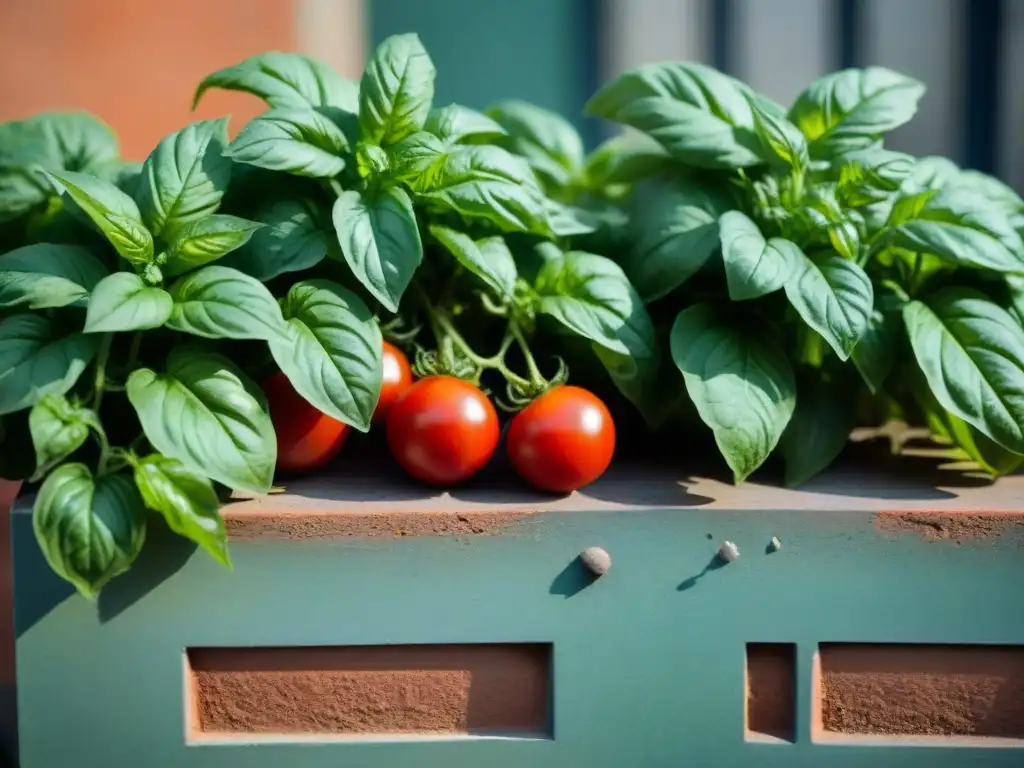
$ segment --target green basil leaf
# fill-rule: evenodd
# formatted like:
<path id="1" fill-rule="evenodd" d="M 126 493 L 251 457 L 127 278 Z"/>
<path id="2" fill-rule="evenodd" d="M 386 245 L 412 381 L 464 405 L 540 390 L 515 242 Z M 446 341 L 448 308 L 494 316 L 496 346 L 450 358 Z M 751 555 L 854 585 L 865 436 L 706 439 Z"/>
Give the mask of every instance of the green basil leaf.
<path id="1" fill-rule="evenodd" d="M 126 272 L 118 272 L 103 279 L 95 288 L 90 298 L 84 329 L 85 333 L 104 333 L 142 330 L 160 327 L 169 319 L 173 305 L 172 297 L 163 288 L 147 286 L 139 275 Z"/>
<path id="2" fill-rule="evenodd" d="M 0 256 L 0 309 L 24 306 L 29 309 L 42 309 L 69 306 L 81 306 L 93 288 L 108 272 L 105 266 L 86 249 L 75 245 L 40 243 L 21 247 Z"/>
<path id="3" fill-rule="evenodd" d="M 291 332 L 287 340 L 273 342 L 270 346 L 274 359 L 300 395 L 319 410 L 363 432 L 368 431 L 382 386 L 382 337 L 378 325 L 365 305 L 355 294 L 336 284 L 325 280 L 312 280 L 298 283 L 291 288 L 284 303 L 284 313 Z"/>
<path id="4" fill-rule="evenodd" d="M 489 106 L 484 113 L 495 120 L 506 132 L 507 138 L 500 142 L 514 153 L 527 159 L 533 169 L 544 181 L 560 186 L 568 185 L 575 175 L 581 171 L 584 161 L 584 150 L 581 137 L 574 126 L 558 114 L 523 101 L 511 99 Z"/>
<path id="5" fill-rule="evenodd" d="M 940 405 L 923 380 L 914 383 L 913 390 L 918 405 L 924 413 L 927 424 L 935 434 L 955 444 L 965 457 L 979 465 L 981 469 L 993 477 L 998 477 L 1014 472 L 1024 461 L 1024 456 L 1007 450 L 995 442 L 971 425 L 948 411 Z"/>
<path id="6" fill-rule="evenodd" d="M 1010 314 L 979 292 L 968 288 L 949 288 L 938 292 L 923 300 L 910 301 L 903 307 L 903 318 L 915 357 L 928 382 L 929 388 L 940 405 L 1013 453 L 1024 453 L 1024 332 Z"/>
<path id="7" fill-rule="evenodd" d="M 131 373 L 127 382 L 127 395 L 137 413 L 147 439 L 156 451 L 183 464 L 186 468 L 235 489 L 263 493 L 270 489 L 276 460 L 276 438 L 263 395 L 252 381 L 229 359 L 214 353 L 188 346 L 174 348 L 169 355 L 165 374 L 144 367 Z"/>
<path id="8" fill-rule="evenodd" d="M 637 408 L 649 429 L 655 430 L 661 427 L 677 406 L 681 393 L 678 383 L 678 374 L 672 365 L 670 371 L 659 354 L 650 357 L 626 355 L 613 352 L 594 342 L 593 351 L 622 395 Z"/>
<path id="9" fill-rule="evenodd" d="M 886 304 L 887 294 L 875 292 L 874 307 L 869 316 L 867 325 L 851 356 L 854 363 L 872 394 L 879 394 L 883 389 L 885 382 L 895 365 L 902 321 L 900 314 Z"/>
<path id="10" fill-rule="evenodd" d="M 926 89 L 922 82 L 881 67 L 869 67 L 864 69 L 851 68 L 827 75 L 813 82 L 797 99 L 789 113 L 789 118 L 809 139 L 812 156 L 825 158 L 854 149 L 870 146 L 882 136 L 909 121 L 917 111 L 918 104 Z"/>
<path id="11" fill-rule="evenodd" d="M 503 238 L 499 236 L 484 238 L 475 241 L 467 235 L 452 229 L 438 225 L 431 225 L 429 229 L 432 236 L 453 255 L 462 266 L 478 277 L 500 296 L 509 300 L 513 295 L 518 274 L 513 256 Z"/>
<path id="12" fill-rule="evenodd" d="M 837 197 L 849 205 L 861 207 L 884 201 L 906 184 L 914 170 L 916 160 L 910 155 L 873 146 L 863 149 L 851 151 L 837 157 L 832 166 L 838 173 Z"/>
<path id="13" fill-rule="evenodd" d="M 460 146 L 438 158 L 430 169 L 413 182 L 413 189 L 427 202 L 473 219 L 484 219 L 492 222 L 505 231 L 529 232 L 543 236 L 550 236 L 550 223 L 544 197 L 531 170 L 525 161 L 498 147 L 492 146 Z"/>
<path id="14" fill-rule="evenodd" d="M 957 181 L 959 185 L 969 188 L 996 204 L 1004 213 L 1010 221 L 1012 226 L 1019 232 L 1024 229 L 1024 199 L 1016 191 L 1000 180 L 990 175 L 974 170 L 964 170 L 959 175 Z"/>
<path id="15" fill-rule="evenodd" d="M 97 339 L 82 333 L 65 334 L 55 319 L 26 313 L 9 316 L 0 320 L 0 416 L 30 407 L 47 395 L 63 395 L 71 389 L 96 354 Z"/>
<path id="16" fill-rule="evenodd" d="M 358 87 L 354 82 L 344 79 L 325 63 L 311 56 L 295 53 L 268 52 L 251 57 L 236 65 L 218 71 L 206 77 L 199 85 L 194 96 L 193 109 L 197 106 L 203 94 L 211 88 L 246 92 L 261 98 L 274 108 L 335 107 L 354 113 L 358 110 Z"/>
<path id="17" fill-rule="evenodd" d="M 330 236 L 328 228 L 318 223 L 318 207 L 312 201 L 302 198 L 273 200 L 255 218 L 264 226 L 256 230 L 249 242 L 240 249 L 230 254 L 220 263 L 237 269 L 264 283 L 282 274 L 304 270 L 316 265 L 327 256 Z"/>
<path id="18" fill-rule="evenodd" d="M 165 276 L 176 276 L 217 260 L 247 243 L 254 233 L 262 227 L 261 223 L 223 214 L 215 214 L 191 222 L 173 231 L 167 252 L 167 261 L 163 268 Z"/>
<path id="19" fill-rule="evenodd" d="M 572 237 L 580 235 L 590 234 L 596 231 L 598 218 L 586 210 L 579 207 L 565 204 L 548 198 L 545 202 L 549 217 L 551 231 L 556 238 Z"/>
<path id="20" fill-rule="evenodd" d="M 541 268 L 536 279 L 535 289 L 540 299 L 540 310 L 556 319 L 567 328 L 615 353 L 636 358 L 654 358 L 656 354 L 653 326 L 642 301 L 620 267 L 606 257 L 582 252 L 567 252 L 560 257 L 546 262 Z"/>
<path id="21" fill-rule="evenodd" d="M 217 210 L 230 182 L 232 165 L 225 153 L 227 141 L 227 118 L 195 122 L 164 138 L 144 163 L 137 199 L 146 225 L 156 235 L 204 217 Z"/>
<path id="22" fill-rule="evenodd" d="M 123 258 L 134 264 L 144 264 L 149 262 L 154 252 L 152 236 L 143 224 L 139 209 L 134 200 L 112 184 L 84 174 L 64 171 L 61 175 L 51 175 L 53 179 L 95 224 Z"/>
<path id="23" fill-rule="evenodd" d="M 686 389 L 702 420 L 712 431 L 720 452 L 733 472 L 736 483 L 742 482 L 767 459 L 778 443 L 794 412 L 796 401 L 796 389 L 794 375 L 788 360 L 770 333 L 758 327 L 743 327 L 736 322 L 734 311 L 723 305 L 698 304 L 683 310 L 677 317 L 671 330 L 671 350 L 673 359 L 683 375 Z"/>
<path id="24" fill-rule="evenodd" d="M 916 159 L 910 173 L 901 184 L 901 190 L 905 196 L 912 196 L 923 192 L 937 190 L 960 182 L 962 172 L 958 165 L 950 159 L 939 156 L 928 156 Z"/>
<path id="25" fill-rule="evenodd" d="M 463 139 L 471 136 L 492 138 L 506 134 L 505 129 L 490 117 L 473 109 L 457 104 L 453 104 L 430 110 L 423 130 L 434 135 L 447 144 L 457 144 Z"/>
<path id="26" fill-rule="evenodd" d="M 779 448 L 785 463 L 785 485 L 795 487 L 804 484 L 825 469 L 842 453 L 856 424 L 856 390 L 845 384 L 823 380 L 819 371 L 815 370 L 798 378 L 795 410 L 779 442 Z"/>
<path id="27" fill-rule="evenodd" d="M 431 184 L 443 166 L 444 161 L 450 149 L 443 140 L 425 130 L 410 135 L 390 147 L 386 154 L 389 166 L 387 170 L 394 180 L 410 182 L 414 186 L 425 186 Z"/>
<path id="28" fill-rule="evenodd" d="M 216 491 L 206 476 L 187 469 L 180 461 L 154 454 L 135 462 L 133 469 L 134 480 L 143 501 L 147 507 L 161 514 L 172 531 L 197 543 L 222 565 L 231 568 L 225 525 L 219 512 L 220 504 Z"/>
<path id="29" fill-rule="evenodd" d="M 868 326 L 874 299 L 872 283 L 868 275 L 853 262 L 833 253 L 826 252 L 806 256 L 799 262 L 798 269 L 784 285 L 787 298 L 806 324 L 822 336 L 840 359 L 847 360 Z"/>
<path id="30" fill-rule="evenodd" d="M 166 326 L 174 330 L 210 339 L 243 339 L 273 341 L 287 338 L 288 333 L 279 306 L 271 293 L 261 282 L 237 270 L 212 264 L 177 280 L 169 290 L 173 305 Z"/>
<path id="31" fill-rule="evenodd" d="M 141 175 L 144 164 L 138 162 L 115 159 L 96 166 L 95 172 L 98 177 L 113 184 L 134 199 L 141 183 Z"/>
<path id="32" fill-rule="evenodd" d="M 885 237 L 886 244 L 917 252 L 931 253 L 953 264 L 1024 275 L 1024 243 L 1001 210 L 985 197 L 968 188 L 952 186 L 898 198 L 889 217 L 889 229 Z"/>
<path id="33" fill-rule="evenodd" d="M 273 109 L 249 122 L 230 145 L 228 155 L 236 161 L 275 171 L 313 178 L 332 178 L 342 172 L 346 164 L 343 156 L 349 151 L 348 139 L 338 126 L 323 114 L 308 108 Z"/>
<path id="34" fill-rule="evenodd" d="M 1010 303 L 1009 310 L 1020 325 L 1024 328 L 1024 276 L 1020 275 L 1006 275 L 1005 279 L 1009 292 Z"/>
<path id="35" fill-rule="evenodd" d="M 756 132 L 761 141 L 765 160 L 776 163 L 797 171 L 805 171 L 809 165 L 810 159 L 807 139 L 796 126 L 783 116 L 772 114 L 770 110 L 765 108 L 757 97 L 748 96 Z"/>
<path id="36" fill-rule="evenodd" d="M 707 187 L 686 181 L 654 186 L 637 192 L 630 206 L 630 213 L 628 250 L 623 254 L 622 266 L 644 302 L 653 302 L 671 293 L 697 273 L 718 248 L 719 229 L 718 217 L 728 206 L 727 202 Z"/>
<path id="37" fill-rule="evenodd" d="M 766 240 L 755 222 L 739 211 L 730 211 L 723 214 L 717 222 L 730 300 L 737 301 L 753 299 L 769 294 L 784 287 L 802 267 L 805 257 L 797 245 L 787 239 L 776 237 Z"/>
<path id="38" fill-rule="evenodd" d="M 142 549 L 146 531 L 145 509 L 137 491 L 129 478 L 123 474 L 107 475 L 97 479 L 85 465 L 76 463 L 61 466 L 49 476 L 40 488 L 33 509 L 33 526 L 36 538 L 47 561 L 54 572 L 72 584 L 86 598 L 93 599 L 110 580 L 128 570 Z"/>
<path id="39" fill-rule="evenodd" d="M 660 143 L 671 156 L 693 166 L 707 168 L 740 168 L 760 164 L 760 146 L 748 97 L 750 90 L 744 84 L 705 65 L 689 62 L 649 63 L 624 73 L 596 93 L 585 106 L 587 114 L 630 126 L 644 132 Z"/>
<path id="40" fill-rule="evenodd" d="M 588 186 L 593 189 L 600 189 L 612 185 L 633 183 L 658 174 L 669 164 L 667 151 L 656 141 L 645 134 L 632 133 L 619 135 L 605 141 L 587 157 L 584 173 Z"/>
<path id="41" fill-rule="evenodd" d="M 65 171 L 95 173 L 105 164 L 117 160 L 119 153 L 117 137 L 111 127 L 90 113 L 80 111 L 43 113 L 23 121 L 27 129 L 39 138 L 35 151 L 35 162 L 46 170 L 54 172 Z"/>
<path id="42" fill-rule="evenodd" d="M 405 191 L 397 187 L 381 191 L 377 196 L 368 198 L 356 191 L 347 191 L 338 197 L 333 207 L 333 218 L 344 257 L 355 276 L 373 296 L 390 312 L 397 311 L 399 303 L 423 257 L 423 248 L 412 203 Z"/>
<path id="43" fill-rule="evenodd" d="M 62 396 L 49 395 L 43 398 L 33 406 L 29 414 L 29 426 L 36 457 L 36 469 L 30 481 L 35 482 L 41 479 L 53 468 L 80 448 L 88 438 L 90 427 L 97 423 L 95 414 L 91 410 L 73 405 Z"/>
<path id="44" fill-rule="evenodd" d="M 378 46 L 365 68 L 360 87 L 359 120 L 361 135 L 364 141 L 383 146 L 399 141 L 424 127 L 433 101 L 436 70 L 417 34 L 403 34 L 389 37 Z"/>

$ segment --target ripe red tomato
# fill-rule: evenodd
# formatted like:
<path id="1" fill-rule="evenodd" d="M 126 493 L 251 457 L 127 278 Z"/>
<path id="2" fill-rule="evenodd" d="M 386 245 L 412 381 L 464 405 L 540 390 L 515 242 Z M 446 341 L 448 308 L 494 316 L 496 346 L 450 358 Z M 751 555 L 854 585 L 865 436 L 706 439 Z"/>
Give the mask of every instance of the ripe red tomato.
<path id="1" fill-rule="evenodd" d="M 294 388 L 283 372 L 278 372 L 265 382 L 263 388 L 267 396 L 271 417 L 277 437 L 277 469 L 291 472 L 305 472 L 321 467 L 337 455 L 343 446 L 350 432 L 349 426 L 323 413 L 304 399 Z"/>
<path id="2" fill-rule="evenodd" d="M 420 481 L 436 485 L 452 485 L 466 480 L 478 472 L 492 457 L 500 437 L 498 418 L 494 406 L 479 388 L 468 382 L 450 376 L 429 376 L 415 382 L 392 406 L 386 425 L 388 444 L 396 460 L 409 474 Z"/>
<path id="3" fill-rule="evenodd" d="M 511 420 L 507 435 L 507 453 L 514 468 L 521 477 L 538 489 L 555 493 L 568 493 L 587 485 L 602 475 L 612 461 L 615 445 L 615 427 L 610 413 L 604 403 L 589 391 L 573 386 L 559 386 L 538 397 Z"/>
<path id="4" fill-rule="evenodd" d="M 413 383 L 412 371 L 406 355 L 398 348 L 385 340 L 383 344 L 382 362 L 383 366 L 383 382 L 380 397 L 373 416 L 373 421 L 378 423 L 385 420 L 389 411 L 395 402 Z"/>

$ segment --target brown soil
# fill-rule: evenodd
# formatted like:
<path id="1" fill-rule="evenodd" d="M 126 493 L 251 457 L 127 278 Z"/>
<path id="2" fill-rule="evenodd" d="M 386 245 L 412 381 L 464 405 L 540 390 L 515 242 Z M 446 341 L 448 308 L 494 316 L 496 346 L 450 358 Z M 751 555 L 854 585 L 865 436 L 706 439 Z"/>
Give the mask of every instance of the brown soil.
<path id="1" fill-rule="evenodd" d="M 772 644 L 750 643 L 746 648 L 747 714 L 746 727 L 748 739 L 752 735 L 765 735 L 788 741 L 795 741 L 796 699 L 796 671 L 795 646 L 791 644 Z"/>
<path id="2" fill-rule="evenodd" d="M 1024 739 L 1024 648 L 992 646 L 861 645 L 822 645 L 820 651 L 820 726 L 826 732 L 848 734 L 869 734 L 903 736 L 977 736 Z"/>
<path id="3" fill-rule="evenodd" d="M 495 645 L 382 646 L 252 649 L 235 648 L 189 649 L 190 737 L 195 738 L 229 736 L 233 734 L 328 734 L 343 735 L 419 733 L 446 734 L 468 733 L 550 735 L 550 646 L 542 644 Z"/>
<path id="4" fill-rule="evenodd" d="M 994 541 L 1018 528 L 1024 529 L 1024 514 L 1003 512 L 984 513 L 972 512 L 916 512 L 882 512 L 875 515 L 875 525 L 878 530 L 891 535 L 911 534 L 921 536 L 930 541 L 952 541 L 958 544 L 973 540 L 984 542 Z"/>
<path id="5" fill-rule="evenodd" d="M 222 511 L 229 537 L 234 539 L 275 538 L 285 539 L 410 537 L 472 535 L 479 536 L 503 534 L 531 513 L 519 511 L 453 512 L 448 511 L 398 512 L 378 512 L 359 514 L 315 513 L 284 510 L 264 513 L 247 511 L 243 514 L 233 514 L 231 506 L 226 506 Z"/>

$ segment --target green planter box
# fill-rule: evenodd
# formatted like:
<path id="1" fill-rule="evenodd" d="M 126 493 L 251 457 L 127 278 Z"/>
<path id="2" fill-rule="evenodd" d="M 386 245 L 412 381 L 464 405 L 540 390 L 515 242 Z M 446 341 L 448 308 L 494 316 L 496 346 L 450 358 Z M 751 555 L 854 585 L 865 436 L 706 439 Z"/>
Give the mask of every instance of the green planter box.
<path id="1" fill-rule="evenodd" d="M 785 768 L 1019 766 L 1024 758 L 1024 619 L 1019 592 L 1024 579 L 1024 476 L 971 486 L 967 477 L 912 482 L 887 474 L 836 470 L 798 492 L 625 468 L 618 468 L 583 495 L 553 501 L 486 481 L 442 497 L 367 474 L 295 482 L 288 492 L 225 507 L 233 540 L 234 574 L 157 530 L 137 567 L 105 589 L 96 605 L 73 594 L 47 570 L 32 536 L 29 506 L 23 502 L 14 515 L 21 768 L 186 768 L 387 768 L 748 766 Z M 577 557 L 597 545 L 612 558 L 608 573 L 595 577 Z M 741 555 L 728 565 L 715 553 L 727 539 Z"/>

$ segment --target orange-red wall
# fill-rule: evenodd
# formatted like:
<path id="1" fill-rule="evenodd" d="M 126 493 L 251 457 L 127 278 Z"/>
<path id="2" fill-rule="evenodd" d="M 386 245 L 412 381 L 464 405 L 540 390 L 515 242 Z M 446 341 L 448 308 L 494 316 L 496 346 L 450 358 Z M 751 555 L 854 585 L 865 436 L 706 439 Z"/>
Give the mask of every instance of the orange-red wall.
<path id="1" fill-rule="evenodd" d="M 264 107 L 249 95 L 209 92 L 195 114 L 190 109 L 194 87 L 205 75 L 264 50 L 293 50 L 297 49 L 296 8 L 299 0 L 144 0 L 3 0 L 0 4 L 0 121 L 24 117 L 40 111 L 81 108 L 93 111 L 115 128 L 121 137 L 124 157 L 142 161 L 160 138 L 195 119 L 231 114 L 233 132 Z"/>

